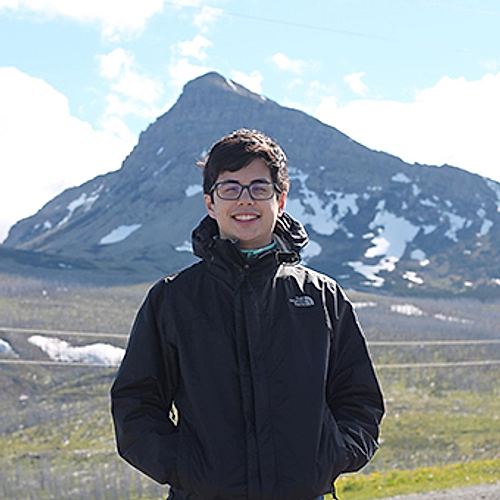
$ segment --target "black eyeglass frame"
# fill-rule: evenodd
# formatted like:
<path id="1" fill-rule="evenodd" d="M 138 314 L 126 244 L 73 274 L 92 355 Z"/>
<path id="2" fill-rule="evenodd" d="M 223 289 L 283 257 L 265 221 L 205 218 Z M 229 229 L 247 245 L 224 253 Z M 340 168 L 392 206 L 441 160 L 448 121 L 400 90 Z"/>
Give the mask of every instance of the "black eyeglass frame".
<path id="1" fill-rule="evenodd" d="M 219 182 L 213 185 L 208 194 L 213 198 L 214 192 L 216 192 L 218 197 L 223 200 L 230 201 L 235 201 L 240 199 L 245 189 L 247 190 L 251 199 L 255 201 L 264 201 L 268 200 L 272 198 L 274 194 L 281 194 L 282 190 L 278 187 L 276 183 L 268 182 L 269 181 L 256 180 L 247 185 L 243 185 L 237 181 L 231 180 Z M 264 184 L 269 185 L 273 187 L 274 191 L 269 197 L 265 198 L 255 198 L 252 193 L 251 187 L 258 184 Z M 241 189 L 241 190 L 236 198 L 227 198 L 221 196 L 218 190 L 219 186 L 230 184 L 238 185 Z"/>

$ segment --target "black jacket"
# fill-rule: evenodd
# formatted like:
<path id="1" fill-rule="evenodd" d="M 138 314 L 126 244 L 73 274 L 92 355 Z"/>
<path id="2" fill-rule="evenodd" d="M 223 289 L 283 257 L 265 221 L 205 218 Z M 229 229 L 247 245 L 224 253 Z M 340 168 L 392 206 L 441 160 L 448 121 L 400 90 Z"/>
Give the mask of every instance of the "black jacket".
<path id="1" fill-rule="evenodd" d="M 333 490 L 333 482 L 340 473 L 358 470 L 371 458 L 377 448 L 379 426 L 384 410 L 382 397 L 361 330 L 350 303 L 334 280 L 298 264 L 298 253 L 308 238 L 300 224 L 284 213 L 275 230 L 277 248 L 249 260 L 244 257 L 235 243 L 217 238 L 217 224 L 207 216 L 193 233 L 193 249 L 202 260 L 190 267 L 157 283 L 151 290 L 136 317 L 125 356 L 112 389 L 112 407 L 119 453 L 124 459 L 160 483 L 170 483 L 175 499 L 202 500 L 308 500 Z M 174 402 L 179 420 L 175 423 L 168 416 Z"/>

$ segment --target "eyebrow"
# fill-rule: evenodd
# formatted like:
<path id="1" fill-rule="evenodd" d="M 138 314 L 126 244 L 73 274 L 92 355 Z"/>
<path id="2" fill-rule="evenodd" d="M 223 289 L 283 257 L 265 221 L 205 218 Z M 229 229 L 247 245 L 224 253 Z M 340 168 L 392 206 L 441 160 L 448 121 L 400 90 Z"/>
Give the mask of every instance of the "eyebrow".
<path id="1" fill-rule="evenodd" d="M 261 182 L 266 183 L 271 183 L 273 182 L 266 178 L 257 178 L 250 181 L 250 184 Z M 221 183 L 236 183 L 241 184 L 239 180 L 228 178 L 230 179 L 225 179 L 223 180 L 218 182 L 218 184 Z"/>

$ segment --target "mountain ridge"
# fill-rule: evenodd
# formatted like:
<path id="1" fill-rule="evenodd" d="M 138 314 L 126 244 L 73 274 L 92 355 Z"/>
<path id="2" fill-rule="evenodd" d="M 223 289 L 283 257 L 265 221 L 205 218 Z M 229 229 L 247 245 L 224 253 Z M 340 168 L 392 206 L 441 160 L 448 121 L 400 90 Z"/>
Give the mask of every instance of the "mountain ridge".
<path id="1" fill-rule="evenodd" d="M 291 187 L 286 210 L 305 224 L 311 240 L 305 254 L 305 261 L 314 268 L 332 275 L 349 287 L 399 293 L 472 294 L 487 297 L 500 295 L 500 184 L 452 166 L 410 165 L 389 154 L 371 150 L 339 131 L 298 110 L 283 107 L 216 73 L 209 73 L 187 83 L 175 104 L 140 134 L 138 142 L 118 170 L 92 179 L 80 186 L 66 190 L 49 202 L 36 214 L 14 225 L 1 248 L 47 254 L 62 259 L 71 257 L 95 266 L 102 273 L 128 280 L 151 280 L 196 261 L 189 250 L 191 231 L 205 213 L 201 185 L 201 173 L 195 164 L 216 140 L 240 127 L 261 129 L 282 145 L 289 159 Z"/>

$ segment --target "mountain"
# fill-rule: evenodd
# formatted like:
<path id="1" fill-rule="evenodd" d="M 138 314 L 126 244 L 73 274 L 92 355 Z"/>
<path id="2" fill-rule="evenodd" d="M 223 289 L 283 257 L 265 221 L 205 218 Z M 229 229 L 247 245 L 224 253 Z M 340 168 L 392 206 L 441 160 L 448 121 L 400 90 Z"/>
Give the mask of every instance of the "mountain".
<path id="1" fill-rule="evenodd" d="M 500 296 L 500 184 L 451 166 L 410 165 L 391 155 L 366 148 L 339 131 L 300 111 L 284 107 L 215 73 L 209 73 L 186 84 L 176 104 L 142 133 L 136 146 L 118 170 L 95 178 L 78 187 L 66 190 L 48 203 L 36 214 L 13 225 L 0 251 L 5 268 L 27 265 L 34 273 L 49 268 L 60 276 L 76 276 L 102 282 L 153 280 L 196 261 L 190 250 L 190 232 L 204 214 L 201 173 L 195 164 L 217 139 L 240 127 L 259 129 L 277 140 L 286 151 L 290 166 L 291 188 L 287 204 L 288 211 L 305 224 L 311 240 L 303 257 L 310 266 L 333 276 L 346 287 L 402 294 Z"/>

